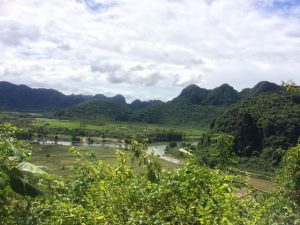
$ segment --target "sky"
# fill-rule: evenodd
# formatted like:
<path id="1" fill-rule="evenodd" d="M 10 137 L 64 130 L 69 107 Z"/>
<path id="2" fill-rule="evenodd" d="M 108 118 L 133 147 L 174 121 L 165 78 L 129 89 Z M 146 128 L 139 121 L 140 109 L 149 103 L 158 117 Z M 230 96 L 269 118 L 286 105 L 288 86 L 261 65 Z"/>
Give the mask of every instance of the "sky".
<path id="1" fill-rule="evenodd" d="M 124 95 L 129 103 L 136 98 L 143 100 L 156 99 L 167 101 L 177 96 L 183 88 L 191 84 L 196 84 L 201 87 L 211 89 L 226 82 L 238 90 L 253 86 L 262 79 L 277 83 L 290 80 L 300 84 L 300 0 L 46 0 L 0 0 L 0 80 L 41 88 L 52 88 L 67 94 L 94 94 L 99 93 L 111 96 L 118 94 Z"/>

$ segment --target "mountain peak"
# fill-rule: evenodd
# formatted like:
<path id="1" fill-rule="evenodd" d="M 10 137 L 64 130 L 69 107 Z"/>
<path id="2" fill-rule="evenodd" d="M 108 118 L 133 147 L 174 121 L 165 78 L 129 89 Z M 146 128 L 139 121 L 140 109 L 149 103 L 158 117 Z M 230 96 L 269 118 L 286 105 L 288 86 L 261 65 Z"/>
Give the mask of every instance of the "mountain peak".
<path id="1" fill-rule="evenodd" d="M 209 90 L 200 87 L 194 84 L 192 84 L 183 89 L 179 96 L 174 100 L 186 100 L 193 104 L 208 105 L 227 105 L 231 104 L 235 102 L 239 99 L 239 93 L 231 86 L 227 84 L 223 84 L 215 89 Z"/>
<path id="2" fill-rule="evenodd" d="M 280 86 L 274 83 L 266 81 L 262 81 L 258 83 L 252 88 L 248 88 L 241 91 L 241 96 L 244 97 L 248 97 L 257 96 L 263 93 L 278 92 L 283 90 L 284 89 Z"/>
<path id="3" fill-rule="evenodd" d="M 183 89 L 179 96 L 173 100 L 186 100 L 192 103 L 193 104 L 203 104 L 205 100 L 207 97 L 209 91 L 198 86 L 194 84 L 192 84 Z"/>
<path id="4" fill-rule="evenodd" d="M 97 94 L 93 97 L 96 99 L 107 100 L 111 100 L 118 103 L 125 104 L 126 104 L 126 100 L 125 97 L 119 94 L 112 97 L 106 97 L 105 95 L 101 94 Z"/>
<path id="5" fill-rule="evenodd" d="M 130 108 L 137 110 L 140 109 L 150 106 L 162 103 L 162 101 L 158 100 L 140 101 L 142 100 L 138 99 L 134 100 L 130 105 Z"/>
<path id="6" fill-rule="evenodd" d="M 189 85 L 182 90 L 182 92 L 187 91 L 197 90 L 202 89 L 200 87 L 195 84 L 191 84 Z"/>
<path id="7" fill-rule="evenodd" d="M 113 101 L 123 104 L 126 104 L 126 100 L 124 96 L 119 94 L 111 98 Z"/>
<path id="8" fill-rule="evenodd" d="M 227 84 L 222 84 L 222 85 L 216 88 L 211 90 L 208 97 L 208 104 L 213 105 L 229 105 L 239 100 L 240 99 L 238 91 L 237 91 L 231 86 Z"/>
<path id="9" fill-rule="evenodd" d="M 222 88 L 223 89 L 227 88 L 234 89 L 233 87 L 226 83 L 223 84 L 216 88 Z"/>

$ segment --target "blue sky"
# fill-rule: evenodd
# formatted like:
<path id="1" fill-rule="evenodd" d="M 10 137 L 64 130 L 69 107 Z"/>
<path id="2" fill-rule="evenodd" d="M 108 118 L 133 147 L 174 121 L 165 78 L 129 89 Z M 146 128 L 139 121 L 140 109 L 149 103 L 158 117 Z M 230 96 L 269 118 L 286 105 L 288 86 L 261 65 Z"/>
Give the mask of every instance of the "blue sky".
<path id="1" fill-rule="evenodd" d="M 273 0 L 265 2 L 262 8 L 271 14 L 278 14 L 285 17 L 293 17 L 298 18 L 300 19 L 299 9 L 300 5 L 300 0 Z"/>
<path id="2" fill-rule="evenodd" d="M 288 10 L 293 8 L 298 7 L 300 6 L 300 1 L 298 0 L 274 0 L 273 2 L 272 0 L 271 7 L 273 7 L 275 9 L 281 9 Z"/>
<path id="3" fill-rule="evenodd" d="M 0 79 L 19 84 L 25 84 L 35 87 L 53 88 L 68 94 L 73 93 L 93 94 L 100 93 L 110 96 L 122 93 L 130 102 L 137 97 L 144 99 L 157 99 L 168 100 L 176 96 L 186 86 L 193 83 L 205 88 L 214 88 L 226 82 L 239 90 L 253 86 L 261 80 L 268 80 L 279 84 L 283 81 L 290 80 L 300 83 L 300 1 L 260 0 L 94 0 L 50 0 L 46 1 L 28 0 L 1 0 L 0 5 Z"/>
<path id="4" fill-rule="evenodd" d="M 116 6 L 116 3 L 114 2 L 99 2 L 92 0 L 77 0 L 80 2 L 84 3 L 88 9 L 89 9 L 95 12 L 100 12 L 106 10 L 107 10 L 112 7 Z"/>

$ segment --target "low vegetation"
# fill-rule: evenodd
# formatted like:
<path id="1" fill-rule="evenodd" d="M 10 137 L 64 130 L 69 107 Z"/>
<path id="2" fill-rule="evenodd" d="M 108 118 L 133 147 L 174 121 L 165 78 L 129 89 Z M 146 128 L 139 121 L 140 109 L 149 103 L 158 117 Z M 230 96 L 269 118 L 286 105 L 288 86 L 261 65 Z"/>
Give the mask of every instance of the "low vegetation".
<path id="1" fill-rule="evenodd" d="M 33 164 L 41 166 L 46 166 L 50 172 L 56 175 L 62 176 L 65 178 L 72 177 L 74 174 L 73 167 L 76 166 L 76 156 L 69 151 L 70 146 L 56 145 L 38 145 L 33 149 L 32 154 L 29 160 Z M 116 154 L 117 150 L 111 148 L 105 147 L 79 146 L 75 149 L 83 156 L 92 160 L 100 160 L 104 163 L 112 166 L 116 166 L 117 162 L 117 156 Z M 124 154 L 124 157 L 126 157 L 128 163 L 127 165 L 132 168 L 135 174 L 141 172 L 141 168 L 139 166 L 137 162 L 131 163 L 131 155 L 129 151 L 120 149 L 119 151 Z M 162 168 L 170 170 L 180 167 L 178 165 L 158 158 L 159 163 L 161 164 Z"/>
<path id="2" fill-rule="evenodd" d="M 17 130 L 9 126 L 3 126 L 1 130 L 1 167 L 0 171 L 1 179 L 1 218 L 5 218 L 5 224 L 167 224 L 295 224 L 299 222 L 298 194 L 299 190 L 298 180 L 299 146 L 290 149 L 284 158 L 278 178 L 279 192 L 264 193 L 250 187 L 240 177 L 231 175 L 227 168 L 232 163 L 226 161 L 232 153 L 230 150 L 232 142 L 232 137 L 224 135 L 215 138 L 216 149 L 224 149 L 224 152 L 217 152 L 218 158 L 215 170 L 192 161 L 188 162 L 181 168 L 171 171 L 163 170 L 155 157 L 145 153 L 145 145 L 132 140 L 130 150 L 133 154 L 129 160 L 137 163 L 145 172 L 137 175 L 128 164 L 128 159 L 123 152 L 116 152 L 118 162 L 112 166 L 97 160 L 98 155 L 84 153 L 72 148 L 71 152 L 77 160 L 73 168 L 74 176 L 70 179 L 64 180 L 50 174 L 43 168 L 27 162 L 30 150 L 22 145 L 15 137 Z M 32 166 L 24 168 L 19 165 L 26 163 Z"/>
<path id="3" fill-rule="evenodd" d="M 50 135 L 50 138 L 53 134 L 57 134 L 61 136 L 65 135 L 74 136 L 82 136 L 107 137 L 121 139 L 129 139 L 133 137 L 140 139 L 146 139 L 150 141 L 173 141 L 171 140 L 180 141 L 186 139 L 192 140 L 197 138 L 208 129 L 196 127 L 178 126 L 170 126 L 155 124 L 129 123 L 106 122 L 98 123 L 87 122 L 83 121 L 69 120 L 65 120 L 42 118 L 36 118 L 30 125 L 30 129 L 34 132 L 39 133 L 44 136 Z"/>

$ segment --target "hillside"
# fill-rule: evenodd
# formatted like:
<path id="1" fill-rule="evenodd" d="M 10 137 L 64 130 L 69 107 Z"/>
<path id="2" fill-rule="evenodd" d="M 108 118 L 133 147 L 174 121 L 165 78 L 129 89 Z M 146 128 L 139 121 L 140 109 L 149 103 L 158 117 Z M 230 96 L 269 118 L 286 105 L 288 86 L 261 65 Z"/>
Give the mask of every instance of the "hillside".
<path id="1" fill-rule="evenodd" d="M 24 85 L 16 85 L 6 82 L 0 82 L 0 109 L 4 110 L 23 111 L 53 111 L 75 105 L 91 97 L 90 96 L 76 95 L 65 95 L 55 90 L 51 89 L 33 89 Z"/>
<path id="2" fill-rule="evenodd" d="M 77 118 L 102 121 L 100 120 L 111 120 L 124 121 L 128 121 L 132 112 L 132 111 L 127 105 L 116 102 L 112 100 L 106 99 L 97 99 L 93 100 L 88 100 L 66 109 L 55 114 L 56 117 L 73 118 Z"/>
<path id="3" fill-rule="evenodd" d="M 86 103 L 72 107 L 55 114 L 59 117 L 92 119 L 90 120 L 99 119 L 119 120 L 124 121 L 163 124 L 185 124 L 201 126 L 209 126 L 212 120 L 220 116 L 225 110 L 230 105 L 238 102 L 242 99 L 250 98 L 255 95 L 259 95 L 268 92 L 276 92 L 281 90 L 281 87 L 275 84 L 267 82 L 262 82 L 252 88 L 246 90 L 247 94 L 246 96 L 245 91 L 240 92 L 240 93 L 226 83 L 212 90 L 201 88 L 194 84 L 184 88 L 178 96 L 172 100 L 166 103 L 156 100 L 145 102 L 138 100 L 133 101 L 131 104 L 127 104 L 109 101 L 105 102 L 106 103 L 96 100 L 91 100 Z M 122 112 L 117 111 L 122 109 Z"/>
<path id="4" fill-rule="evenodd" d="M 224 111 L 224 107 L 220 106 L 198 105 L 187 102 L 179 102 L 174 100 L 169 102 L 148 107 L 134 112 L 132 120 L 135 121 L 149 123 L 177 124 L 186 124 L 202 126 L 208 126 L 211 120 Z"/>
<path id="5" fill-rule="evenodd" d="M 177 97 L 170 101 L 165 103 L 158 100 L 142 101 L 138 99 L 129 104 L 126 103 L 126 99 L 121 95 L 117 95 L 113 97 L 107 97 L 102 94 L 97 94 L 93 96 L 81 95 L 67 95 L 52 89 L 36 89 L 28 87 L 24 85 L 16 85 L 6 82 L 0 82 L 0 109 L 8 111 L 53 112 L 57 118 L 71 118 L 93 120 L 111 120 L 124 121 L 166 124 L 187 124 L 201 126 L 208 126 L 213 120 L 221 115 L 227 107 L 244 99 L 252 98 L 265 93 L 274 93 L 282 90 L 281 86 L 263 80 L 252 88 L 245 89 L 239 92 L 229 85 L 225 84 L 211 90 L 201 88 L 194 84 L 190 85 L 183 89 Z"/>
<path id="6" fill-rule="evenodd" d="M 268 93 L 277 92 L 283 91 L 283 87 L 279 86 L 276 84 L 266 81 L 261 81 L 252 88 L 247 88 L 241 91 L 240 95 L 242 98 L 249 97 L 254 97 L 264 93 Z"/>
<path id="7" fill-rule="evenodd" d="M 136 110 L 144 108 L 150 106 L 156 105 L 164 102 L 161 102 L 163 101 L 158 100 L 142 101 L 138 99 L 135 100 L 128 106 L 132 109 Z"/>
<path id="8" fill-rule="evenodd" d="M 107 97 L 103 95 L 97 95 L 93 96 L 85 95 L 66 95 L 58 91 L 51 89 L 37 88 L 39 89 L 31 88 L 25 85 L 16 85 L 8 82 L 2 81 L 0 84 L 0 110 L 13 111 L 18 111 L 41 112 L 52 112 L 76 105 L 86 100 L 95 99 L 108 99 L 120 103 L 126 104 L 126 101 L 124 97 L 120 95 L 117 95 L 113 97 Z"/>
<path id="9" fill-rule="evenodd" d="M 212 123 L 212 126 L 218 131 L 228 132 L 232 134 L 236 137 L 236 150 L 239 155 L 251 156 L 254 150 L 261 150 L 268 147 L 278 148 L 280 147 L 286 149 L 292 145 L 296 144 L 300 135 L 300 96 L 296 94 L 292 94 L 284 92 L 279 92 L 277 93 L 267 93 L 254 97 L 243 100 L 233 105 L 227 109 L 225 113 Z"/>
<path id="10" fill-rule="evenodd" d="M 186 102 L 197 105 L 204 105 L 223 106 L 227 106 L 238 101 L 240 99 L 239 92 L 237 91 L 232 87 L 227 84 L 224 84 L 214 89 L 210 90 L 209 90 L 201 88 L 196 85 L 191 85 L 182 90 L 182 91 L 178 97 L 177 97 L 172 101 L 179 102 Z"/>

